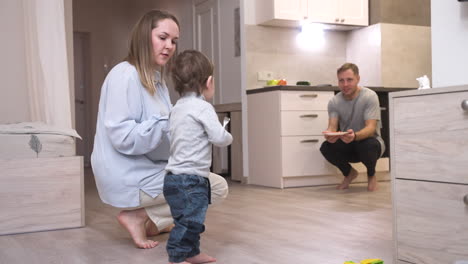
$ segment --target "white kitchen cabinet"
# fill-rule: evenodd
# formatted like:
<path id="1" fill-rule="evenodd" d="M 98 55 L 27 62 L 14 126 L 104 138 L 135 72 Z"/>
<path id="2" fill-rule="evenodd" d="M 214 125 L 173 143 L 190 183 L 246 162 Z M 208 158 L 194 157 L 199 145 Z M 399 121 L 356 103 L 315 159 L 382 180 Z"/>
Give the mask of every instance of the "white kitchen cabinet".
<path id="1" fill-rule="evenodd" d="M 272 91 L 248 94 L 248 103 L 249 167 L 249 183 L 259 185 L 281 188 L 312 185 L 334 184 L 342 180 L 335 167 L 331 165 L 324 159 L 319 150 L 324 138 L 321 132 L 327 127 L 328 121 L 327 103 L 334 95 L 334 91 L 285 91 L 278 90 Z"/>
<path id="2" fill-rule="evenodd" d="M 468 86 L 460 86 L 426 90 L 389 93 L 390 121 L 391 162 L 393 189 L 395 259 L 394 263 L 416 263 L 420 264 L 439 263 L 457 263 L 462 260 L 468 261 L 468 206 L 464 202 L 464 197 L 468 195 Z M 462 107 L 463 102 L 466 106 Z"/>
<path id="3" fill-rule="evenodd" d="M 343 25 L 364 26 L 369 25 L 368 0 L 281 0 L 256 0 L 256 15 L 258 24 L 276 26 L 282 26 L 293 27 L 300 26 L 301 21 L 306 19 L 312 22 Z"/>
<path id="4" fill-rule="evenodd" d="M 369 25 L 369 21 L 368 0 L 308 0 L 307 17 L 309 21 L 313 22 L 334 24 L 347 25 L 365 26 Z"/>

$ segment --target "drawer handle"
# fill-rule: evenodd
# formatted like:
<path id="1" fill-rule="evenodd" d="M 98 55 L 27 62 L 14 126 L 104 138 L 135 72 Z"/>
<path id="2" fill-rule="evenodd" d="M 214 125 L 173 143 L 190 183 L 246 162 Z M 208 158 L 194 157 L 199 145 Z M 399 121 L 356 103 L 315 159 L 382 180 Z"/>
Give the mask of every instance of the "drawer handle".
<path id="1" fill-rule="evenodd" d="M 316 114 L 308 114 L 304 115 L 301 115 L 300 118 L 316 118 L 319 116 Z"/>
<path id="2" fill-rule="evenodd" d="M 466 111 L 468 111 L 468 100 L 463 100 L 461 104 L 462 109 Z"/>
<path id="3" fill-rule="evenodd" d="M 463 200 L 464 200 L 465 205 L 468 205 L 468 194 L 466 195 L 465 195 Z"/>
<path id="4" fill-rule="evenodd" d="M 302 98 L 315 98 L 319 96 L 316 94 L 304 94 L 299 96 Z"/>
<path id="5" fill-rule="evenodd" d="M 308 140 L 302 140 L 299 142 L 304 143 L 316 143 L 320 141 L 317 139 L 310 139 Z"/>

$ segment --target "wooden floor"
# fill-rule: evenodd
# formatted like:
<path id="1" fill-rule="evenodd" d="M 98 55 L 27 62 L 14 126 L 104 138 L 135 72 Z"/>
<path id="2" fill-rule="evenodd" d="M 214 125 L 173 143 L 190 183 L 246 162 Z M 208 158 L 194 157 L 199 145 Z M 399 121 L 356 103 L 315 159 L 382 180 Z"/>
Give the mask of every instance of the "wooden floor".
<path id="1" fill-rule="evenodd" d="M 358 261 L 369 258 L 382 258 L 386 264 L 392 264 L 392 218 L 390 182 L 380 182 L 380 189 L 372 194 L 366 191 L 366 184 L 353 184 L 349 190 L 339 191 L 330 186 L 284 189 L 286 190 L 259 187 L 230 182 L 230 196 L 222 204 L 209 209 L 206 224 L 206 230 L 201 239 L 202 250 L 218 259 L 218 264 L 260 264 L 267 263 L 284 264 L 288 263 L 301 264 L 341 264 L 347 260 Z M 157 248 L 147 250 L 139 249 L 134 247 L 128 234 L 120 227 L 115 218 L 118 210 L 100 202 L 93 181 L 87 180 L 86 191 L 86 227 L 82 228 L 4 236 L 0 236 L 0 264 L 21 263 L 116 263 L 168 263 L 165 248 L 168 235 L 164 234 L 154 238 L 161 242 Z"/>

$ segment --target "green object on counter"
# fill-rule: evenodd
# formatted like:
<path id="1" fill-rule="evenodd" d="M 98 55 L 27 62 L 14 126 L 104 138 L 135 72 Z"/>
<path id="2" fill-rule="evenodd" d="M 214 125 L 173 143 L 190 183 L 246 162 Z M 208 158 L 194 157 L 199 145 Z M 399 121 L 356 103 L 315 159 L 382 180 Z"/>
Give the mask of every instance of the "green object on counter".
<path id="1" fill-rule="evenodd" d="M 274 86 L 278 85 L 278 84 L 280 80 L 272 79 L 274 80 L 268 80 L 267 83 L 268 86 Z"/>
<path id="2" fill-rule="evenodd" d="M 299 81 L 295 84 L 298 85 L 306 85 L 310 86 L 310 82 L 306 81 Z"/>

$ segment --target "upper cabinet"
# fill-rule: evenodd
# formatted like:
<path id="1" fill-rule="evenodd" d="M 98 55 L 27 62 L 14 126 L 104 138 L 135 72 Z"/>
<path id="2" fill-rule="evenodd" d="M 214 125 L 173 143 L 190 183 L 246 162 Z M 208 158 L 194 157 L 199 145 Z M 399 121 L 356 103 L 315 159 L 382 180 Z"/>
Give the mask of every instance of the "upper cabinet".
<path id="1" fill-rule="evenodd" d="M 308 19 L 312 22 L 349 25 L 367 26 L 369 23 L 368 0 L 308 0 L 308 15 Z"/>
<path id="2" fill-rule="evenodd" d="M 342 25 L 367 26 L 369 22 L 368 0 L 256 0 L 256 15 L 258 24 L 276 26 L 285 26 L 290 27 L 299 26 L 301 21 L 306 19 L 312 22 L 332 24 Z"/>

